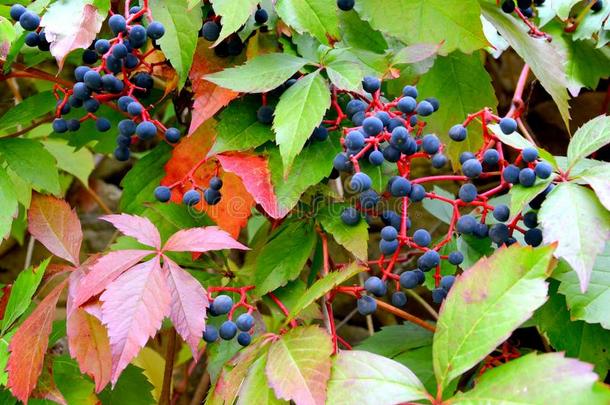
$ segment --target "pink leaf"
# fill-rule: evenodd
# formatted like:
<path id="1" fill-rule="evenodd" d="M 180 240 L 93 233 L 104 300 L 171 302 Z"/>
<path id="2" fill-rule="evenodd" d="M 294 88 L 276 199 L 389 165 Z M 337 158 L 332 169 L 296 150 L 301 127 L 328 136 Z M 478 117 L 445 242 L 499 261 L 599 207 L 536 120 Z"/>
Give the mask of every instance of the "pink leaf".
<path id="1" fill-rule="evenodd" d="M 61 70 L 62 69 L 65 58 L 71 51 L 81 48 L 85 49 L 89 47 L 94 40 L 101 27 L 105 17 L 99 14 L 97 8 L 90 4 L 83 4 L 86 2 L 73 2 L 69 3 L 61 2 L 56 2 L 47 11 L 42 19 L 41 24 L 45 31 L 47 40 L 50 42 L 50 52 L 56 59 Z"/>
<path id="2" fill-rule="evenodd" d="M 37 383 L 42 370 L 44 357 L 48 344 L 48 340 L 51 330 L 57 302 L 66 284 L 65 280 L 52 290 L 38 305 L 27 319 L 22 324 L 12 338 L 9 347 L 10 354 L 7 365 L 8 377 L 7 385 L 15 397 L 26 403 Z"/>
<path id="3" fill-rule="evenodd" d="M 75 294 L 74 303 L 74 307 L 79 307 L 92 297 L 100 293 L 114 280 L 127 270 L 135 265 L 148 255 L 156 252 L 143 250 L 123 250 L 109 253 L 102 257 L 91 266 L 91 270 L 81 281 Z"/>
<path id="4" fill-rule="evenodd" d="M 196 279 L 177 265 L 177 264 L 165 256 L 163 257 L 165 268 L 168 273 L 168 284 L 171 295 L 171 302 L 170 317 L 177 331 L 190 347 L 194 358 L 197 358 L 198 345 L 200 341 L 205 327 L 206 309 L 209 305 L 206 291 Z"/>
<path id="5" fill-rule="evenodd" d="M 249 250 L 249 248 L 236 241 L 231 235 L 215 226 L 204 227 L 181 230 L 171 236 L 163 248 L 163 251 L 190 252 L 203 252 L 215 250 L 234 249 Z"/>
<path id="6" fill-rule="evenodd" d="M 57 256 L 69 261 L 75 265 L 79 265 L 79 254 L 83 236 L 80 222 L 76 214 L 65 201 L 51 196 L 47 196 L 38 194 L 34 194 L 28 213 L 28 231 L 52 253 Z"/>
<path id="7" fill-rule="evenodd" d="M 134 267 L 120 276 L 110 284 L 100 298 L 102 302 L 102 313 L 103 323 L 107 326 L 113 361 L 111 382 L 115 384 L 123 370 L 147 342 L 149 338 L 154 336 L 161 326 L 163 318 L 170 313 L 170 296 L 166 278 L 162 272 L 158 255 L 151 260 Z"/>
<path id="8" fill-rule="evenodd" d="M 100 218 L 101 219 L 111 223 L 120 231 L 125 235 L 133 237 L 141 243 L 145 245 L 153 247 L 157 250 L 159 250 L 161 246 L 161 239 L 157 229 L 149 219 L 139 216 L 124 214 L 120 214 L 118 215 L 107 215 Z"/>
<path id="9" fill-rule="evenodd" d="M 256 202 L 262 206 L 265 211 L 273 218 L 280 218 L 286 215 L 287 212 L 281 211 L 278 205 L 273 186 L 271 182 L 271 174 L 268 167 L 268 163 L 267 159 L 261 156 L 235 152 L 220 154 L 216 156 L 225 171 L 232 172 L 241 178 L 248 192 L 252 195 Z"/>

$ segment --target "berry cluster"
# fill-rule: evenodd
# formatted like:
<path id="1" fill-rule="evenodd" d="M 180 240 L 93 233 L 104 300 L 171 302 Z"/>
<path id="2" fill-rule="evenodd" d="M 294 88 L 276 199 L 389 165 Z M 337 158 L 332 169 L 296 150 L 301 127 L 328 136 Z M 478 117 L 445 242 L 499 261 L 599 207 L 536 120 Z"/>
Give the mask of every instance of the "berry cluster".
<path id="1" fill-rule="evenodd" d="M 215 54 L 220 57 L 236 56 L 241 53 L 245 45 L 238 33 L 233 33 L 214 47 Z M 200 31 L 199 32 L 199 36 L 210 42 L 214 42 L 219 38 L 222 27 L 219 16 L 211 14 L 204 22 Z M 269 18 L 268 12 L 258 4 L 258 6 L 253 18 L 262 31 L 267 29 L 265 25 Z"/>
<path id="2" fill-rule="evenodd" d="M 204 200 L 208 205 L 216 205 L 221 201 L 222 195 L 220 191 L 223 185 L 222 179 L 217 176 L 215 176 L 210 180 L 208 188 L 203 189 L 199 187 L 191 180 L 193 187 L 183 194 L 183 203 L 188 206 L 193 206 L 198 204 L 201 200 L 201 194 L 203 194 Z M 171 198 L 171 189 L 175 187 L 180 183 L 175 184 L 170 186 L 157 186 L 154 192 L 154 195 L 157 200 L 161 202 L 168 202 Z"/>
<path id="3" fill-rule="evenodd" d="M 79 130 L 81 123 L 89 119 L 95 120 L 96 129 L 102 133 L 111 129 L 111 123 L 107 118 L 96 115 L 102 103 L 116 103 L 116 108 L 129 117 L 121 121 L 118 126 L 117 147 L 114 154 L 118 160 L 124 161 L 130 158 L 130 146 L 139 140 L 145 141 L 156 137 L 159 132 L 163 133 L 167 142 L 177 143 L 182 135 L 177 128 L 166 128 L 159 122 L 152 119 L 148 108 L 139 102 L 139 97 L 147 96 L 152 90 L 154 83 L 152 74 L 155 63 L 148 63 L 145 58 L 155 51 L 155 41 L 163 37 L 165 30 L 161 22 L 149 21 L 146 26 L 141 24 L 143 16 L 148 14 L 146 7 L 135 6 L 129 9 L 127 16 L 115 14 L 108 19 L 108 26 L 115 36 L 110 39 L 96 39 L 90 49 L 85 50 L 83 57 L 85 65 L 79 66 L 74 71 L 75 83 L 71 89 L 65 89 L 59 86 L 54 87 L 57 100 L 56 117 L 53 123 L 54 132 L 61 133 Z M 87 113 L 79 119 L 65 119 L 61 117 L 67 115 L 70 111 L 82 107 Z M 154 45 L 150 51 L 142 51 L 150 38 Z M 97 63 L 101 62 L 96 66 L 89 66 Z"/>
<path id="4" fill-rule="evenodd" d="M 488 108 L 469 115 L 465 121 L 452 127 L 447 134 L 452 141 L 461 142 L 468 138 L 468 126 L 477 120 L 481 122 L 484 141 L 483 146 L 475 152 L 463 152 L 460 157 L 461 175 L 441 175 L 412 178 L 410 169 L 414 160 L 428 159 L 432 168 L 441 169 L 449 162 L 443 152 L 445 147 L 436 135 L 425 133 L 425 119 L 440 108 L 439 101 L 433 98 L 418 101 L 418 89 L 412 85 L 405 86 L 401 96 L 389 102 L 381 96 L 381 80 L 367 76 L 362 84 L 369 96 L 354 95 L 345 108 L 346 115 L 353 123 L 354 127 L 343 127 L 342 143 L 345 149 L 334 158 L 334 169 L 351 175 L 348 185 L 357 198 L 355 206 L 347 207 L 341 214 L 342 222 L 353 227 L 365 217 L 371 224 L 377 216 L 385 226 L 381 230 L 379 246 L 381 259 L 369 263 L 379 265 L 381 277 L 373 276 L 368 278 L 363 288 L 349 291 L 358 297 L 358 310 L 366 315 L 375 311 L 378 303 L 373 297 L 360 294 L 365 291 L 377 297 L 385 296 L 388 290 L 387 281 L 393 281 L 395 286 L 391 299 L 395 306 L 405 306 L 406 296 L 400 289 L 412 289 L 424 283 L 426 273 L 434 269 L 435 287 L 432 292 L 433 301 L 439 303 L 445 298 L 455 279 L 453 275 L 440 276 L 440 267 L 442 259 L 455 266 L 461 265 L 465 257 L 458 251 L 440 252 L 456 235 L 468 235 L 478 238 L 488 238 L 499 246 L 518 242 L 513 235 L 515 231 L 523 233 L 526 244 L 536 246 L 542 243 L 542 233 L 537 227 L 536 212 L 510 214 L 508 206 L 501 204 L 491 205 L 489 199 L 517 184 L 527 187 L 533 186 L 537 179 L 549 179 L 553 172 L 552 165 L 539 160 L 538 150 L 532 147 L 521 150 L 511 164 L 507 159 L 501 139 L 492 132 L 488 126 L 496 122 L 504 134 L 511 134 L 517 130 L 517 121 L 511 117 L 497 117 Z M 408 213 L 410 206 L 425 199 L 436 199 L 451 205 L 454 211 L 447 235 L 435 244 L 429 230 L 413 228 Z M 386 190 L 380 194 L 372 188 L 372 179 L 360 168 L 363 158 L 376 167 L 388 162 L 396 164 L 398 174 L 388 180 Z M 426 190 L 423 184 L 442 181 L 455 181 L 461 183 L 456 199 L 451 199 Z M 405 263 L 416 257 L 417 267 L 403 272 L 399 275 L 394 272 L 397 263 Z M 399 198 L 400 212 L 380 208 L 382 201 Z M 553 186 L 549 184 L 548 188 L 529 204 L 536 210 Z M 483 192 L 478 187 L 487 186 L 490 180 L 500 183 Z M 402 248 L 408 248 L 406 256 L 401 253 Z M 520 220 L 524 222 L 527 231 L 520 226 Z"/>
<path id="5" fill-rule="evenodd" d="M 18 21 L 21 26 L 24 30 L 29 31 L 25 38 L 25 44 L 31 47 L 37 47 L 41 51 L 48 51 L 50 48 L 50 43 L 47 41 L 45 32 L 39 29 L 41 18 L 35 13 L 26 9 L 22 4 L 15 4 L 10 9 L 10 15 L 13 20 Z"/>
<path id="6" fill-rule="evenodd" d="M 222 323 L 219 329 L 208 323 L 203 334 L 203 339 L 208 343 L 216 342 L 220 338 L 227 341 L 232 340 L 236 335 L 238 343 L 242 346 L 246 346 L 250 344 L 252 337 L 252 332 L 254 324 L 254 319 L 250 313 L 255 309 L 242 301 L 235 306 L 231 297 L 227 295 L 218 295 L 212 302 L 209 308 L 209 315 L 215 317 L 228 314 L 228 319 Z M 240 314 L 235 321 L 232 320 L 234 311 L 238 306 L 245 306 L 248 310 L 248 312 Z"/>
<path id="7" fill-rule="evenodd" d="M 502 10 L 506 13 L 513 13 L 517 8 L 519 13 L 528 18 L 532 18 L 534 15 L 534 11 L 531 5 L 540 6 L 545 3 L 545 0 L 516 0 L 516 4 L 514 0 L 504 0 L 501 6 Z"/>

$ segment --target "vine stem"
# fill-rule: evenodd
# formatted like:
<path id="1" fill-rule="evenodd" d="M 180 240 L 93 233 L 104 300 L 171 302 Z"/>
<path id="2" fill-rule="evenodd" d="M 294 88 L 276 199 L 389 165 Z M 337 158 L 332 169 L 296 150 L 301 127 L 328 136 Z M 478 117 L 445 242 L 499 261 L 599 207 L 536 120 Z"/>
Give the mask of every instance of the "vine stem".
<path id="1" fill-rule="evenodd" d="M 168 335 L 168 341 L 166 350 L 165 363 L 164 373 L 161 394 L 160 393 L 159 404 L 162 405 L 170 405 L 171 401 L 171 385 L 174 361 L 175 357 L 176 349 L 176 330 L 172 327 Z"/>
<path id="2" fill-rule="evenodd" d="M 418 325 L 434 333 L 436 330 L 435 326 L 431 325 L 420 318 L 413 315 L 397 308 L 383 301 L 376 299 L 377 305 L 380 308 L 399 317 L 409 321 Z"/>

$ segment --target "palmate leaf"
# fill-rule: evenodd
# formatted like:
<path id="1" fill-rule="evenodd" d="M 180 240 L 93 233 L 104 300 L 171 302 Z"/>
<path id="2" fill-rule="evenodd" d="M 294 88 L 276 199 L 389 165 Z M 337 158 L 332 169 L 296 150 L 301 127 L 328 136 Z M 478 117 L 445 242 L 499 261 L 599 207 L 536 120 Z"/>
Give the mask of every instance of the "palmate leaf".
<path id="1" fill-rule="evenodd" d="M 600 115 L 586 123 L 576 131 L 568 146 L 567 155 L 570 169 L 572 167 L 582 159 L 588 156 L 602 147 L 610 143 L 610 117 Z"/>
<path id="2" fill-rule="evenodd" d="M 481 260 L 458 277 L 441 309 L 433 344 L 434 368 L 439 385 L 444 388 L 455 378 L 471 368 L 501 343 L 539 307 L 546 301 L 547 287 L 545 280 L 554 266 L 552 255 L 555 247 L 549 246 L 535 249 L 514 245 L 496 251 L 493 256 Z"/>

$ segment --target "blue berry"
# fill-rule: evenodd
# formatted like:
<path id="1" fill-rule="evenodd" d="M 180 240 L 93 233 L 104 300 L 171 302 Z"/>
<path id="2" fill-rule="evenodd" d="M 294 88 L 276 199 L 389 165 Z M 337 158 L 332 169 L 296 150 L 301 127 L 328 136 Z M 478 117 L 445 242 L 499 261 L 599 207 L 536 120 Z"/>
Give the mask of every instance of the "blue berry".
<path id="1" fill-rule="evenodd" d="M 121 96 L 118 100 L 118 105 L 121 110 L 125 112 L 127 112 L 127 108 L 129 104 L 135 101 L 134 99 L 128 96 Z"/>
<path id="2" fill-rule="evenodd" d="M 542 231 L 540 229 L 536 228 L 532 228 L 527 230 L 524 235 L 524 239 L 527 244 L 531 246 L 536 247 L 540 245 L 542 243 L 543 239 Z"/>
<path id="3" fill-rule="evenodd" d="M 364 146 L 365 140 L 364 136 L 361 131 L 355 130 L 350 132 L 349 132 L 345 138 L 345 144 L 349 149 L 354 150 L 360 150 Z"/>
<path id="4" fill-rule="evenodd" d="M 363 120 L 362 126 L 365 133 L 370 136 L 375 136 L 379 134 L 383 129 L 383 122 L 379 118 L 375 117 L 368 117 Z"/>
<path id="5" fill-rule="evenodd" d="M 60 111 L 61 115 L 65 115 L 69 113 L 71 108 L 70 104 L 66 102 L 62 107 L 63 100 L 58 100 L 56 104 L 56 109 L 61 107 Z"/>
<path id="6" fill-rule="evenodd" d="M 508 206 L 504 204 L 499 204 L 494 208 L 493 212 L 493 216 L 496 220 L 500 222 L 504 222 L 508 220 L 510 216 L 510 211 Z"/>
<path id="7" fill-rule="evenodd" d="M 428 247 L 431 242 L 431 236 L 427 230 L 423 229 L 417 229 L 413 235 L 413 241 L 418 245 L 422 247 Z"/>
<path id="8" fill-rule="evenodd" d="M 13 5 L 12 5 L 9 12 L 12 19 L 16 21 L 19 21 L 21 16 L 28 10 L 22 5 L 20 4 L 15 4 Z"/>
<path id="9" fill-rule="evenodd" d="M 382 152 L 385 160 L 389 162 L 394 163 L 400 160 L 401 154 L 401 150 L 391 145 L 388 145 Z"/>
<path id="10" fill-rule="evenodd" d="M 448 161 L 447 157 L 441 153 L 436 153 L 432 158 L 431 163 L 433 168 L 439 169 L 443 168 L 447 163 Z"/>
<path id="11" fill-rule="evenodd" d="M 60 118 L 56 118 L 53 122 L 52 126 L 54 131 L 58 133 L 64 133 L 68 131 L 68 127 L 67 123 L 64 119 Z"/>
<path id="12" fill-rule="evenodd" d="M 367 109 L 367 104 L 361 100 L 356 99 L 352 99 L 347 103 L 346 108 L 346 114 L 350 117 L 357 113 L 358 112 L 363 112 Z"/>
<path id="13" fill-rule="evenodd" d="M 425 198 L 426 194 L 426 190 L 425 189 L 422 185 L 418 184 L 413 184 L 411 188 L 411 190 L 409 194 L 409 197 L 412 202 L 417 202 L 421 201 Z"/>
<path id="14" fill-rule="evenodd" d="M 207 324 L 204 331 L 203 336 L 204 341 L 208 343 L 212 343 L 217 341 L 219 337 L 219 334 L 217 329 L 214 325 Z"/>
<path id="15" fill-rule="evenodd" d="M 416 110 L 417 104 L 417 103 L 414 97 L 405 96 L 400 99 L 397 104 L 397 108 L 402 112 L 406 114 L 408 114 L 412 113 Z"/>
<path id="16" fill-rule="evenodd" d="M 35 13 L 27 10 L 21 14 L 19 18 L 19 22 L 23 29 L 27 31 L 33 31 L 37 29 L 40 23 L 40 17 Z"/>
<path id="17" fill-rule="evenodd" d="M 222 179 L 218 177 L 214 176 L 215 177 L 212 177 L 209 184 L 210 188 L 215 190 L 219 190 L 222 188 L 223 184 Z"/>
<path id="18" fill-rule="evenodd" d="M 346 207 L 341 214 L 341 218 L 342 220 L 346 225 L 353 226 L 357 225 L 360 221 L 361 217 L 360 214 L 355 208 L 351 207 Z"/>
<path id="19" fill-rule="evenodd" d="M 114 14 L 109 18 L 108 23 L 109 26 L 113 33 L 116 35 L 126 30 L 126 21 L 124 17 L 122 15 L 118 14 Z"/>
<path id="20" fill-rule="evenodd" d="M 364 316 L 373 314 L 376 310 L 377 304 L 374 298 L 367 296 L 363 296 L 357 300 L 357 309 L 360 314 Z"/>
<path id="21" fill-rule="evenodd" d="M 198 204 L 200 201 L 200 195 L 198 191 L 194 189 L 192 189 L 183 194 L 183 203 L 188 206 L 192 206 Z"/>
<path id="22" fill-rule="evenodd" d="M 83 63 L 92 65 L 98 61 L 98 55 L 94 50 L 90 49 L 85 49 L 83 52 L 82 57 Z M 42 49 L 41 46 L 39 44 L 39 49 L 43 50 Z M 41 39 L 41 45 L 43 42 L 41 37 Z"/>
<path id="23" fill-rule="evenodd" d="M 437 251 L 432 250 L 428 250 L 421 256 L 419 258 L 417 262 L 419 269 L 423 271 L 427 271 L 439 265 L 440 263 L 440 256 Z"/>
<path id="24" fill-rule="evenodd" d="M 249 345 L 251 342 L 252 338 L 250 334 L 246 332 L 240 332 L 237 336 L 237 341 L 240 345 L 244 347 Z"/>
<path id="25" fill-rule="evenodd" d="M 401 217 L 394 211 L 385 211 L 381 213 L 380 218 L 385 225 L 393 227 L 397 231 L 399 231 L 401 227 Z M 392 240 L 396 238 L 396 237 L 389 239 L 385 238 L 383 239 Z M 382 231 L 383 233 L 383 228 Z M 391 231 L 386 231 L 389 232 Z"/>
<path id="26" fill-rule="evenodd" d="M 390 121 L 390 116 L 387 112 L 383 111 L 380 111 L 375 114 L 375 117 L 381 120 L 384 126 L 385 127 L 387 127 L 389 125 Z"/>
<path id="27" fill-rule="evenodd" d="M 352 178 L 350 182 L 350 186 L 354 192 L 362 192 L 369 189 L 372 185 L 372 181 L 370 177 L 366 174 L 362 172 L 357 172 Z"/>
<path id="28" fill-rule="evenodd" d="M 382 239 L 379 244 L 380 247 L 380 251 L 385 255 L 391 255 L 395 253 L 399 246 L 399 244 L 398 240 L 387 241 Z"/>
<path id="29" fill-rule="evenodd" d="M 171 127 L 166 129 L 165 136 L 166 140 L 171 143 L 177 143 L 180 139 L 181 135 L 179 130 L 176 128 Z"/>
<path id="30" fill-rule="evenodd" d="M 406 271 L 401 274 L 400 277 L 399 281 L 401 286 L 406 289 L 412 289 L 416 287 L 420 284 L 420 276 L 416 273 L 417 271 L 421 272 L 421 270 L 415 270 L 413 271 Z"/>
<path id="31" fill-rule="evenodd" d="M 389 132 L 391 132 L 396 128 L 400 127 L 404 127 L 404 122 L 401 118 L 397 117 L 395 117 L 390 119 L 388 125 L 387 123 L 387 128 Z"/>
<path id="32" fill-rule="evenodd" d="M 412 115 L 409 119 L 409 125 L 410 123 L 411 127 L 415 127 L 417 125 L 418 121 L 418 119 L 416 115 Z"/>
<path id="33" fill-rule="evenodd" d="M 314 129 L 311 138 L 317 141 L 324 141 L 329 138 L 327 137 L 329 136 L 327 128 L 323 126 L 319 126 Z"/>
<path id="34" fill-rule="evenodd" d="M 406 143 L 409 137 L 409 134 L 406 128 L 402 127 L 398 127 L 393 130 L 392 131 L 390 140 L 390 144 L 398 148 L 399 148 Z"/>
<path id="35" fill-rule="evenodd" d="M 76 119 L 71 119 L 67 121 L 68 130 L 72 132 L 78 131 L 80 128 L 80 121 Z"/>
<path id="36" fill-rule="evenodd" d="M 498 223 L 491 226 L 489 230 L 489 236 L 492 241 L 499 245 L 504 244 L 508 239 L 510 235 L 508 234 L 510 233 L 509 229 L 506 225 L 502 223 Z"/>
<path id="37" fill-rule="evenodd" d="M 31 47 L 35 47 L 39 45 L 40 43 L 40 38 L 37 32 L 29 32 L 25 38 L 25 44 Z"/>
<path id="38" fill-rule="evenodd" d="M 102 86 L 104 90 L 108 92 L 113 94 L 117 94 L 122 92 L 124 88 L 123 82 L 111 74 L 107 74 L 102 77 Z"/>
<path id="39" fill-rule="evenodd" d="M 410 181 L 402 177 L 396 177 L 392 182 L 390 188 L 390 193 L 395 197 L 404 197 L 408 196 L 411 191 L 412 187 Z"/>
<path id="40" fill-rule="evenodd" d="M 169 187 L 163 186 L 159 186 L 155 188 L 154 193 L 155 199 L 161 202 L 166 202 L 170 200 L 171 196 L 171 191 Z"/>
<path id="41" fill-rule="evenodd" d="M 352 10 L 355 4 L 355 0 L 337 0 L 337 5 L 340 10 L 344 11 L 348 11 Z"/>
<path id="42" fill-rule="evenodd" d="M 434 108 L 432 104 L 428 101 L 424 100 L 425 101 L 422 101 L 417 105 L 416 110 L 417 114 L 421 116 L 427 116 L 431 115 L 434 111 Z"/>
<path id="43" fill-rule="evenodd" d="M 118 43 L 113 46 L 112 50 L 112 54 L 115 58 L 120 59 L 122 59 L 126 57 L 128 53 L 127 47 L 122 43 Z"/>
<path id="44" fill-rule="evenodd" d="M 99 108 L 100 107 L 100 103 L 94 98 L 89 98 L 83 102 L 83 105 L 86 111 L 91 113 L 95 113 Z"/>
<path id="45" fill-rule="evenodd" d="M 510 134 L 516 131 L 517 129 L 517 123 L 514 119 L 510 118 L 502 118 L 499 123 L 500 128 L 503 133 L 506 134 Z"/>
<path id="46" fill-rule="evenodd" d="M 351 119 L 355 126 L 361 126 L 363 123 L 366 117 L 366 116 L 365 112 L 356 112 L 351 118 Z"/>
<path id="47" fill-rule="evenodd" d="M 403 307 L 406 305 L 407 301 L 407 297 L 405 293 L 401 291 L 397 291 L 392 294 L 391 299 L 392 305 L 396 307 Z"/>
<path id="48" fill-rule="evenodd" d="M 479 238 L 484 238 L 488 236 L 488 233 L 489 229 L 487 225 L 483 223 L 476 223 L 476 225 L 473 232 L 474 236 L 478 237 Z"/>
<path id="49" fill-rule="evenodd" d="M 523 219 L 524 225 L 528 228 L 533 228 L 537 227 L 538 223 L 537 213 L 533 211 L 530 211 L 523 215 Z"/>
<path id="50" fill-rule="evenodd" d="M 154 81 L 151 75 L 150 75 L 146 73 L 139 73 L 135 75 L 133 79 L 133 83 L 137 86 L 148 90 L 152 89 L 154 85 Z"/>
<path id="51" fill-rule="evenodd" d="M 83 81 L 89 88 L 93 90 L 99 90 L 102 84 L 102 80 L 101 77 L 99 73 L 93 70 L 90 70 L 85 73 L 83 77 Z"/>
<path id="52" fill-rule="evenodd" d="M 418 92 L 416 87 L 415 86 L 407 85 L 403 88 L 402 92 L 403 96 L 406 96 L 411 97 L 416 99 L 418 96 Z"/>
<path id="53" fill-rule="evenodd" d="M 456 224 L 456 228 L 459 233 L 468 234 L 470 234 L 474 232 L 476 225 L 477 227 L 477 222 L 475 218 L 473 216 L 467 215 L 462 215 L 458 220 Z"/>
<path id="54" fill-rule="evenodd" d="M 129 147 L 131 144 L 131 137 L 120 134 L 119 134 L 116 139 L 116 144 L 121 147 Z"/>
<path id="55" fill-rule="evenodd" d="M 106 54 L 110 49 L 110 45 L 111 46 L 109 41 L 105 39 L 98 39 L 95 43 L 94 47 L 97 52 L 101 55 L 102 55 Z"/>
<path id="56" fill-rule="evenodd" d="M 449 253 L 448 258 L 449 263 L 453 265 L 459 265 L 463 262 L 464 258 L 463 254 L 461 252 L 457 251 L 452 251 L 454 252 Z"/>
<path id="57" fill-rule="evenodd" d="M 390 241 L 396 240 L 398 235 L 397 229 L 392 226 L 386 226 L 381 230 L 380 235 L 383 240 Z"/>
<path id="58" fill-rule="evenodd" d="M 460 142 L 465 140 L 467 136 L 467 128 L 460 124 L 455 124 L 457 125 L 452 126 L 449 131 L 449 137 L 454 141 Z"/>
<path id="59" fill-rule="evenodd" d="M 211 188 L 209 188 L 204 191 L 204 198 L 205 202 L 209 205 L 214 205 L 218 204 L 221 200 L 222 195 L 219 191 Z"/>
<path id="60" fill-rule="evenodd" d="M 512 184 L 517 184 L 519 183 L 519 179 L 520 169 L 516 166 L 511 164 L 506 167 L 503 171 L 502 176 L 505 181 Z"/>
<path id="61" fill-rule="evenodd" d="M 92 69 L 87 66 L 78 66 L 74 71 L 75 80 L 78 82 L 82 82 L 84 79 L 84 75 Z"/>
<path id="62" fill-rule="evenodd" d="M 128 113 L 133 116 L 138 116 L 142 114 L 143 110 L 143 109 L 142 105 L 138 102 L 133 102 L 128 105 L 127 110 Z"/>
<path id="63" fill-rule="evenodd" d="M 433 302 L 437 304 L 441 304 L 444 299 L 446 298 L 447 292 L 445 289 L 441 288 L 434 288 L 432 291 L 432 298 Z"/>
<path id="64" fill-rule="evenodd" d="M 554 189 L 555 185 L 551 183 L 546 187 L 544 191 L 536 196 L 529 204 L 532 209 L 539 209 L 546 198 L 547 195 Z"/>
<path id="65" fill-rule="evenodd" d="M 337 171 L 342 172 L 351 172 L 353 168 L 352 162 L 349 159 L 345 153 L 340 153 L 335 156 L 335 157 L 333 161 L 333 166 Z"/>
<path id="66" fill-rule="evenodd" d="M 126 147 L 122 147 L 120 146 L 115 149 L 114 154 L 115 158 L 119 161 L 126 161 L 129 159 L 130 155 L 130 150 Z"/>
<path id="67" fill-rule="evenodd" d="M 439 100 L 434 97 L 429 97 L 424 100 L 428 102 L 432 105 L 433 109 L 434 112 L 438 111 L 439 107 L 440 109 L 440 104 Z"/>
<path id="68" fill-rule="evenodd" d="M 103 117 L 99 117 L 96 121 L 96 129 L 101 132 L 105 132 L 111 129 L 111 124 L 109 120 Z"/>
<path id="69" fill-rule="evenodd" d="M 119 133 L 124 136 L 129 137 L 135 134 L 136 129 L 136 125 L 135 122 L 129 119 L 125 119 L 121 121 L 120 121 L 118 125 Z"/>
<path id="70" fill-rule="evenodd" d="M 480 162 L 476 159 L 468 159 L 462 166 L 462 171 L 464 175 L 470 178 L 475 178 L 479 176 L 482 172 L 482 166 Z"/>
<path id="71" fill-rule="evenodd" d="M 453 285 L 455 281 L 455 276 L 451 275 L 447 275 L 442 277 L 440 281 L 440 285 L 444 290 L 449 291 Z"/>
<path id="72" fill-rule="evenodd" d="M 73 89 L 73 96 L 83 101 L 89 98 L 91 94 L 91 90 L 83 83 L 82 82 L 78 82 L 74 84 Z"/>
<path id="73" fill-rule="evenodd" d="M 120 59 L 115 57 L 115 56 L 111 54 L 107 56 L 106 61 L 106 66 L 112 73 L 117 74 L 121 72 L 123 65 L 123 61 Z"/>
<path id="74" fill-rule="evenodd" d="M 360 194 L 359 199 L 361 206 L 365 209 L 373 209 L 376 207 L 380 200 L 380 196 L 373 190 L 369 190 L 371 189 L 365 191 Z"/>
<path id="75" fill-rule="evenodd" d="M 239 316 L 236 321 L 236 324 L 239 330 L 246 332 L 253 328 L 254 323 L 254 319 L 251 314 L 244 313 Z"/>
<path id="76" fill-rule="evenodd" d="M 475 185 L 471 183 L 464 183 L 460 188 L 458 194 L 459 198 L 464 202 L 469 203 L 475 200 L 478 194 L 477 189 Z"/>
<path id="77" fill-rule="evenodd" d="M 154 138 L 157 134 L 157 128 L 152 122 L 148 121 L 143 121 L 137 125 L 136 130 L 136 134 L 140 139 L 144 140 L 148 140 Z"/>
<path id="78" fill-rule="evenodd" d="M 219 328 L 219 333 L 220 337 L 224 340 L 230 340 L 234 338 L 237 333 L 237 327 L 233 321 L 229 320 L 225 321 Z"/>
<path id="79" fill-rule="evenodd" d="M 255 20 L 257 24 L 263 24 L 267 22 L 269 15 L 268 17 L 268 13 L 265 9 L 259 8 L 261 9 L 257 9 L 255 13 Z"/>
<path id="80" fill-rule="evenodd" d="M 535 171 L 536 176 L 542 179 L 546 179 L 550 177 L 553 171 L 552 166 L 549 164 L 545 162 L 538 162 L 535 167 L 534 171 Z"/>
<path id="81" fill-rule="evenodd" d="M 492 166 L 497 164 L 500 160 L 500 156 L 497 150 L 493 149 L 489 149 L 484 152 L 483 157 L 483 162 L 488 165 Z"/>
<path id="82" fill-rule="evenodd" d="M 219 37 L 221 29 L 220 25 L 213 21 L 208 21 L 203 24 L 202 30 L 201 28 L 201 33 L 204 39 L 211 42 L 216 41 Z"/>
<path id="83" fill-rule="evenodd" d="M 425 152 L 429 154 L 433 154 L 437 153 L 440 147 L 440 141 L 437 136 L 432 134 L 428 134 L 423 137 L 422 142 L 422 148 Z"/>
<path id="84" fill-rule="evenodd" d="M 375 151 L 372 151 L 368 158 L 370 163 L 376 166 L 379 166 L 383 164 L 384 158 L 383 154 L 382 152 L 378 150 L 373 150 Z"/>
<path id="85" fill-rule="evenodd" d="M 520 170 L 519 175 L 519 183 L 525 187 L 530 187 L 534 185 L 536 179 L 536 175 L 533 169 L 529 168 L 525 168 Z"/>
<path id="86" fill-rule="evenodd" d="M 381 85 L 381 81 L 377 78 L 372 76 L 365 76 L 362 82 L 363 89 L 367 92 L 372 94 L 379 90 Z"/>
<path id="87" fill-rule="evenodd" d="M 161 38 L 165 33 L 165 29 L 162 23 L 155 21 L 151 23 L 150 23 L 147 28 L 147 33 L 150 38 L 154 40 L 157 40 Z"/>
<path id="88" fill-rule="evenodd" d="M 219 295 L 212 301 L 211 308 L 216 315 L 222 315 L 226 314 L 230 311 L 233 306 L 233 301 L 231 297 L 227 295 Z"/>
<path id="89" fill-rule="evenodd" d="M 523 149 L 521 153 L 522 155 L 523 161 L 527 162 L 528 163 L 534 162 L 538 157 L 538 153 L 537 149 L 529 147 Z"/>
<path id="90" fill-rule="evenodd" d="M 379 277 L 373 276 L 367 279 L 364 284 L 364 288 L 370 293 L 378 297 L 381 297 L 385 295 L 387 291 L 387 286 Z"/>
<path id="91" fill-rule="evenodd" d="M 473 159 L 475 159 L 475 155 L 473 153 L 469 152 L 462 152 L 459 157 L 459 160 L 460 164 L 464 164 L 467 161 Z"/>

